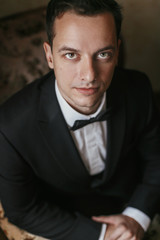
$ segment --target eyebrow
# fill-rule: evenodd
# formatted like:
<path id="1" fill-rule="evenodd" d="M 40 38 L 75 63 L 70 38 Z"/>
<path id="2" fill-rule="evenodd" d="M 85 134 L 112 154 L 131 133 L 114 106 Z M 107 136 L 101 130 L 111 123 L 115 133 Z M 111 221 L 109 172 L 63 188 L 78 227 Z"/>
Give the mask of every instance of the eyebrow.
<path id="1" fill-rule="evenodd" d="M 60 52 L 67 51 L 76 52 L 80 52 L 80 50 L 66 46 L 61 47 L 58 51 L 58 54 Z"/>
<path id="2" fill-rule="evenodd" d="M 65 51 L 78 52 L 82 52 L 78 49 L 73 48 L 66 46 L 61 47 L 58 51 L 58 53 L 61 52 Z M 111 45 L 110 45 L 108 46 L 107 46 L 98 50 L 94 53 L 94 55 L 98 54 L 100 52 L 107 50 L 113 50 L 114 52 L 115 48 L 115 47 Z"/>
<path id="3" fill-rule="evenodd" d="M 115 47 L 112 45 L 108 45 L 110 46 L 107 46 L 98 50 L 93 54 L 96 55 L 101 52 L 109 50 L 111 50 L 115 51 Z"/>

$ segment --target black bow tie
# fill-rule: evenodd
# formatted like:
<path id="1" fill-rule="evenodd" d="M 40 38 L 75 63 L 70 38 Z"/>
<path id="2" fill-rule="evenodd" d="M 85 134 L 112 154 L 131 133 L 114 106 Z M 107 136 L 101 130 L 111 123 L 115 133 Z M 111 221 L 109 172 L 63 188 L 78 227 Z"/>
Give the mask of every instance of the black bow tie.
<path id="1" fill-rule="evenodd" d="M 111 109 L 109 107 L 109 109 L 104 112 L 104 111 L 100 113 L 95 117 L 93 118 L 88 119 L 90 120 L 77 120 L 73 123 L 75 124 L 69 129 L 73 131 L 74 131 L 87 125 L 94 122 L 102 121 L 107 120 L 110 115 L 110 113 Z"/>

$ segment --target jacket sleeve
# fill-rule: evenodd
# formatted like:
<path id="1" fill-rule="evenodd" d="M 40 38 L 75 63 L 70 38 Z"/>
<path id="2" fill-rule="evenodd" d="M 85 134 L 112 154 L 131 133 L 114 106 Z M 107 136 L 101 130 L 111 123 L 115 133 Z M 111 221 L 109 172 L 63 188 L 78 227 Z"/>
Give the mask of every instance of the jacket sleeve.
<path id="1" fill-rule="evenodd" d="M 155 106 L 152 94 L 152 90 L 149 81 L 146 81 L 146 85 L 143 90 L 143 95 L 145 104 L 144 109 L 146 109 L 146 112 L 144 112 L 145 123 L 140 135 L 139 134 L 138 147 L 138 151 L 143 162 L 143 178 L 141 184 L 138 186 L 133 194 L 131 199 L 128 205 L 139 209 L 145 213 L 152 218 L 158 210 L 160 214 L 160 209 L 159 205 L 160 199 L 160 116 L 159 112 Z"/>
<path id="2" fill-rule="evenodd" d="M 92 240 L 97 240 L 99 236 L 101 228 L 101 224 L 95 222 L 83 216 L 76 212 L 71 213 L 64 210 L 60 208 L 53 203 L 48 202 L 40 196 L 38 195 L 37 186 L 37 181 L 31 167 L 25 161 L 11 144 L 1 132 L 0 134 L 0 198 L 6 215 L 9 219 L 9 221 L 21 228 L 26 230 L 31 233 L 53 240 L 85 240 L 83 239 Z"/>

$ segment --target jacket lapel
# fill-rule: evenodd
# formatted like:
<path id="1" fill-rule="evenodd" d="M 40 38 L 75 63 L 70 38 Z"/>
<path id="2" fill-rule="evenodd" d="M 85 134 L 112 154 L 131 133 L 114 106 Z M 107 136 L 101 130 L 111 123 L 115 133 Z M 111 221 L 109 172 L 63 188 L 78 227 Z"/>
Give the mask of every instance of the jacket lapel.
<path id="1" fill-rule="evenodd" d="M 106 170 L 104 176 L 104 180 L 109 180 L 111 176 L 112 176 L 117 165 L 118 160 L 119 160 L 123 142 L 125 132 L 126 116 L 126 112 L 125 105 L 126 107 L 125 101 L 124 86 L 121 85 L 121 80 L 123 76 L 120 75 L 120 72 L 115 71 L 115 74 L 108 92 L 108 104 L 111 108 L 112 106 L 112 111 L 111 116 L 107 123 L 108 134 L 107 141 L 107 153 Z"/>
<path id="2" fill-rule="evenodd" d="M 39 107 L 38 120 L 38 124 L 41 132 L 45 140 L 47 146 L 57 164 L 65 171 L 63 172 L 75 181 L 75 182 L 79 182 L 82 186 L 87 184 L 90 178 L 88 173 L 82 161 L 73 141 L 65 121 L 62 114 L 56 97 L 55 90 L 55 83 L 53 73 L 45 82 L 41 88 L 40 103 Z"/>
<path id="3" fill-rule="evenodd" d="M 111 112 L 110 116 L 107 121 L 107 154 L 105 171 L 97 177 L 93 178 L 92 185 L 91 183 L 92 188 L 95 188 L 106 183 L 110 179 L 113 174 L 116 167 L 119 159 L 122 146 L 125 132 L 126 113 L 125 112 L 125 96 L 123 86 L 121 86 L 121 82 L 120 81 L 121 77 L 119 71 L 118 74 L 116 69 L 111 85 L 107 91 L 107 108 L 111 108 Z"/>

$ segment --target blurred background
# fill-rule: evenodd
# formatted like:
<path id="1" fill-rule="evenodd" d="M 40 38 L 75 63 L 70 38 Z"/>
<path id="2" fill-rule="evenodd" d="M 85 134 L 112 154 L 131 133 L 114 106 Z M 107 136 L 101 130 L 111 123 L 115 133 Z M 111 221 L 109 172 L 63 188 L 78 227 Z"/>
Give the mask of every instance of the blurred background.
<path id="1" fill-rule="evenodd" d="M 117 0 L 118 4 L 119 2 L 123 8 L 124 21 L 122 26 L 123 52 L 122 51 L 123 59 L 123 67 L 139 70 L 146 73 L 150 79 L 158 106 L 160 109 L 160 0 Z"/>
<path id="2" fill-rule="evenodd" d="M 45 8 L 49 0 L 26 0 L 0 0 L 0 80 L 0 103 L 4 102 L 7 98 L 30 82 L 46 73 L 48 69 L 45 59 L 42 45 L 44 40 L 46 40 L 45 25 Z M 120 64 L 124 67 L 139 70 L 146 73 L 150 79 L 158 105 L 160 106 L 160 23 L 160 0 L 116 0 L 122 5 L 124 18 L 122 30 L 122 44 L 121 49 Z"/>

